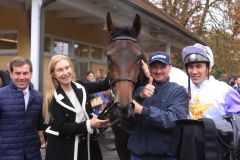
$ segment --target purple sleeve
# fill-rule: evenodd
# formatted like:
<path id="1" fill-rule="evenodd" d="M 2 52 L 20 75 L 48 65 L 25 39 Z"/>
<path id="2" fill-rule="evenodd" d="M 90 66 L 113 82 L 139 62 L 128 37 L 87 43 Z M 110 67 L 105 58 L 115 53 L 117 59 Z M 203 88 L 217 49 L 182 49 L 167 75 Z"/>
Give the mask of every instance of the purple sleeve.
<path id="1" fill-rule="evenodd" d="M 226 112 L 229 113 L 235 113 L 240 112 L 240 94 L 232 88 L 231 88 L 228 93 L 227 93 L 225 97 L 226 107 Z"/>

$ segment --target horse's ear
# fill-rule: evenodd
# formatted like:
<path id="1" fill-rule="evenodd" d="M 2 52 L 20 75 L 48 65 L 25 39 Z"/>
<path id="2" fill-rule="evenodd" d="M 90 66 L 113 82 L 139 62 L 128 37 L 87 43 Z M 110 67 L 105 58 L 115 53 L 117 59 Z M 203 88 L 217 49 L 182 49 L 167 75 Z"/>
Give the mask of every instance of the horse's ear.
<path id="1" fill-rule="evenodd" d="M 115 25 L 112 23 L 112 19 L 109 11 L 106 16 L 106 24 L 108 32 L 111 34 L 113 33 L 115 29 Z"/>
<path id="2" fill-rule="evenodd" d="M 138 35 L 139 35 L 141 31 L 142 23 L 141 22 L 141 18 L 137 13 L 134 19 L 134 21 L 132 27 L 135 31 L 137 36 Z"/>

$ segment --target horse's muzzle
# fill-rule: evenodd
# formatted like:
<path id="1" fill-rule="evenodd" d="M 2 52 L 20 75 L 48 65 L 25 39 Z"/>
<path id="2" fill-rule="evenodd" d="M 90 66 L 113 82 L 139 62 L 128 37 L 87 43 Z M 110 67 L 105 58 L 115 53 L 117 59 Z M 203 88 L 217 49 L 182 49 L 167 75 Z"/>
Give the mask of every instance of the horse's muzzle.
<path id="1" fill-rule="evenodd" d="M 128 118 L 134 115 L 134 110 L 135 106 L 133 102 L 126 104 L 128 105 L 123 105 L 118 102 L 117 102 L 115 103 L 114 104 L 114 112 L 115 116 L 120 117 L 124 119 Z"/>

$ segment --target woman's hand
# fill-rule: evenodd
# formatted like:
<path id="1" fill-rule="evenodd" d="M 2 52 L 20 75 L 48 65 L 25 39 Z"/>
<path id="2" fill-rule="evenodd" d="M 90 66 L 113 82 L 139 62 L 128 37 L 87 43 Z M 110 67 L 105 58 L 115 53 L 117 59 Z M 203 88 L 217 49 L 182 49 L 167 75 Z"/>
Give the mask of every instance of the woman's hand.
<path id="1" fill-rule="evenodd" d="M 108 124 L 109 120 L 101 120 L 96 117 L 97 116 L 92 116 L 94 117 L 90 120 L 90 124 L 92 128 L 99 128 L 103 127 Z"/>

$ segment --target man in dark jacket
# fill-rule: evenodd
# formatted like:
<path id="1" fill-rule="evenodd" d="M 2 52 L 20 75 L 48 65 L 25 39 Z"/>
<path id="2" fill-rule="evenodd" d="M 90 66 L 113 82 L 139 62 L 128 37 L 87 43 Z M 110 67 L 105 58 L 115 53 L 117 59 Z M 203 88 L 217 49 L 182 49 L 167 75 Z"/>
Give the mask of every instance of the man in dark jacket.
<path id="1" fill-rule="evenodd" d="M 131 152 L 131 160 L 176 160 L 175 156 L 171 154 L 171 149 L 172 134 L 174 133 L 175 125 L 175 121 L 181 119 L 186 119 L 188 111 L 188 102 L 186 90 L 181 86 L 173 82 L 169 82 L 169 75 L 171 68 L 169 57 L 169 55 L 163 52 L 157 52 L 150 54 L 149 59 L 149 68 L 150 74 L 149 83 L 145 87 L 141 87 L 136 90 L 134 94 L 135 96 L 135 110 L 134 110 L 136 114 L 134 123 L 135 128 L 132 134 L 130 135 L 128 143 L 128 148 Z"/>
<path id="2" fill-rule="evenodd" d="M 9 85 L 0 89 L 0 150 L 0 160 L 41 160 L 40 147 L 40 137 L 43 138 L 42 133 L 43 128 L 42 105 L 42 94 L 34 89 L 30 81 L 32 76 L 32 64 L 28 59 L 17 57 L 12 60 L 9 65 L 10 67 L 10 74 L 12 81 Z M 41 135 L 39 138 L 39 133 Z"/>

